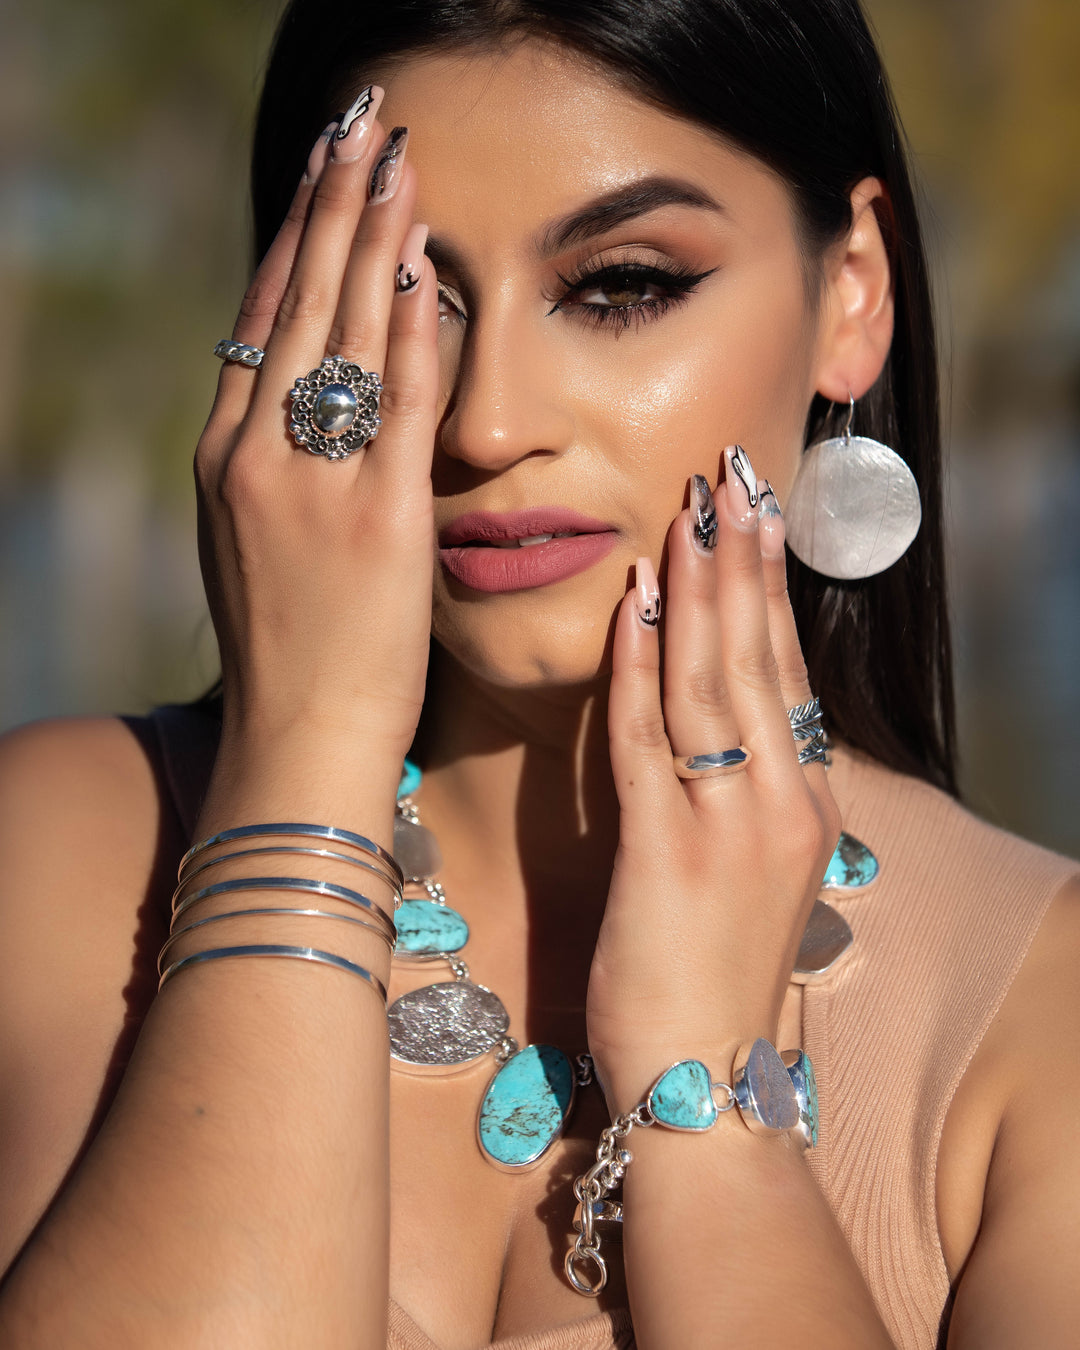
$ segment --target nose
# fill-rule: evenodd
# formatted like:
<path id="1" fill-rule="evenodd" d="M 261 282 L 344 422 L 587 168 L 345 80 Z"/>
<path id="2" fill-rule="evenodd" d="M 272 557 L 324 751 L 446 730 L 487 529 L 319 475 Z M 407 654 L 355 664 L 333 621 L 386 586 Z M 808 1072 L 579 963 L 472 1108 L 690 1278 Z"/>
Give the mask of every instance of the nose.
<path id="1" fill-rule="evenodd" d="M 525 458 L 559 456 L 573 443 L 574 420 L 566 393 L 569 383 L 563 376 L 554 333 L 545 330 L 543 316 L 517 316 L 489 311 L 470 320 L 463 341 L 455 377 L 440 427 L 439 449 L 452 460 L 485 473 L 499 473 Z"/>

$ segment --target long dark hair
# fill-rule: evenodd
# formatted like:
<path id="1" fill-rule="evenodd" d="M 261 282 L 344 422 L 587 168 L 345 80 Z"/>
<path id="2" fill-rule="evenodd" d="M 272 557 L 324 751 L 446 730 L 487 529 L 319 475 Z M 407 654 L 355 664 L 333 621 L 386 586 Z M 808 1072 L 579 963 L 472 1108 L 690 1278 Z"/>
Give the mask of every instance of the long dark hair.
<path id="1" fill-rule="evenodd" d="M 954 715 L 944 562 L 937 364 L 927 269 L 901 130 L 881 62 L 858 0 L 379 0 L 375 3 L 293 0 L 284 13 L 269 63 L 256 129 L 252 183 L 257 250 L 263 254 L 283 218 L 311 145 L 333 112 L 346 107 L 364 74 L 401 55 L 470 47 L 490 48 L 529 36 L 552 40 L 602 63 L 636 96 L 715 131 L 776 170 L 789 184 L 810 263 L 851 226 L 849 192 L 860 179 L 874 174 L 886 184 L 892 209 L 881 220 L 893 267 L 896 314 L 894 340 L 884 372 L 857 408 L 857 432 L 891 444 L 910 464 L 921 489 L 924 519 L 919 536 L 901 561 L 881 575 L 853 583 L 830 582 L 789 558 L 790 590 L 813 688 L 821 696 L 831 732 L 886 764 L 956 792 Z M 818 398 L 810 409 L 807 441 L 836 429 L 837 410 Z"/>

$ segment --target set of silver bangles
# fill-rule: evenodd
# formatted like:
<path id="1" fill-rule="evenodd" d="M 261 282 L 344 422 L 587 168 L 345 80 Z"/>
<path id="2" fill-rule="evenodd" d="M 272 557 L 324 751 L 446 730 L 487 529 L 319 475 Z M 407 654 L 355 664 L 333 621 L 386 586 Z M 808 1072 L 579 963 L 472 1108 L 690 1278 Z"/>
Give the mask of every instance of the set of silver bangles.
<path id="1" fill-rule="evenodd" d="M 386 1001 L 386 989 L 379 977 L 352 958 L 325 946 L 262 940 L 210 947 L 198 947 L 198 939 L 217 931 L 214 926 L 225 923 L 235 926 L 261 920 L 258 936 L 266 937 L 265 925 L 323 923 L 354 934 L 361 928 L 377 935 L 392 953 L 398 936 L 393 916 L 402 901 L 403 875 L 392 854 L 364 836 L 337 827 L 300 823 L 253 824 L 222 831 L 194 845 L 182 858 L 172 902 L 171 932 L 158 957 L 159 990 L 183 970 L 210 962 L 247 957 L 269 957 L 307 961 L 340 969 L 358 977 Z M 364 884 L 375 881 L 389 893 L 389 907 L 357 889 L 312 876 L 278 875 L 235 875 L 214 881 L 214 871 L 225 864 L 248 865 L 248 860 L 284 856 L 349 866 L 365 873 Z M 230 897 L 253 892 L 260 894 L 285 892 L 317 897 L 317 902 L 300 905 L 259 904 L 246 907 Z M 225 908 L 217 907 L 225 896 Z"/>

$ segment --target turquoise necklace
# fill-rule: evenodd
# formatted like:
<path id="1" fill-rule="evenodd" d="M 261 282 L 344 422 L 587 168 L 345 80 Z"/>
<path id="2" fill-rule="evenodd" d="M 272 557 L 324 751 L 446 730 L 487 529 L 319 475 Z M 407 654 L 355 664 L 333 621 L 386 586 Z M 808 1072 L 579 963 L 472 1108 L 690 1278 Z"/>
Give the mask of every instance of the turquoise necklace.
<path id="1" fill-rule="evenodd" d="M 469 938 L 469 923 L 449 903 L 437 875 L 443 863 L 435 836 L 422 823 L 413 797 L 421 783 L 421 770 L 407 759 L 397 795 L 393 853 L 405 876 L 405 898 L 394 916 L 398 934 L 393 958 L 401 965 L 438 963 L 453 976 L 400 995 L 387 1011 L 393 1067 L 410 1074 L 444 1076 L 469 1069 L 491 1053 L 496 1067 L 482 1097 L 477 1117 L 477 1140 L 484 1157 L 497 1168 L 515 1171 L 537 1164 L 562 1134 L 573 1110 L 577 1089 L 593 1082 L 591 1057 L 577 1054 L 574 1063 L 562 1049 L 545 1043 L 522 1046 L 509 1034 L 509 1015 L 496 993 L 473 981 L 461 953 Z M 852 945 L 851 928 L 835 908 L 818 898 L 807 923 L 792 978 L 801 984 L 832 969 Z M 879 874 L 878 861 L 865 845 L 847 833 L 841 835 L 822 884 L 823 892 L 849 892 L 870 886 Z"/>

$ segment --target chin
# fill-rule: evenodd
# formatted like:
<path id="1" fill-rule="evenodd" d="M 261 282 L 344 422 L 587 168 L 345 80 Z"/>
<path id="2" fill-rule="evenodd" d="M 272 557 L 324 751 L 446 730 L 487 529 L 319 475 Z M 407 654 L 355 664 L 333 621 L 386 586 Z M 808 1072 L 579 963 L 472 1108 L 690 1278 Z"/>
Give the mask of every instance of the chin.
<path id="1" fill-rule="evenodd" d="M 502 689 L 526 691 L 591 685 L 611 678 L 611 648 L 614 613 L 612 608 L 592 619 L 580 611 L 548 617 L 546 623 L 540 615 L 513 612 L 517 607 L 507 604 L 499 606 L 506 613 L 480 613 L 478 606 L 467 606 L 467 613 L 447 613 L 436 603 L 431 634 L 443 654 L 461 670 L 473 678 Z"/>

